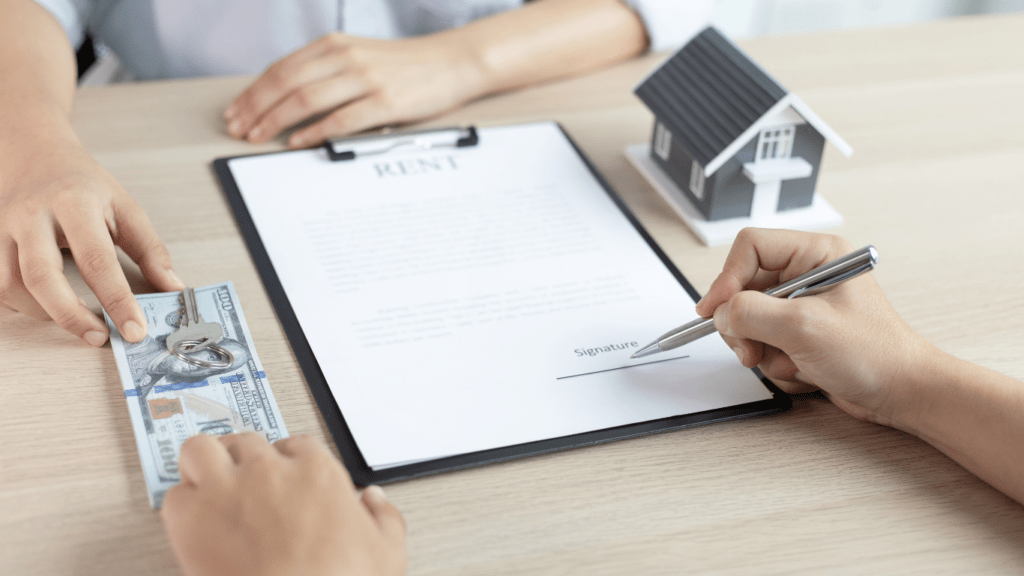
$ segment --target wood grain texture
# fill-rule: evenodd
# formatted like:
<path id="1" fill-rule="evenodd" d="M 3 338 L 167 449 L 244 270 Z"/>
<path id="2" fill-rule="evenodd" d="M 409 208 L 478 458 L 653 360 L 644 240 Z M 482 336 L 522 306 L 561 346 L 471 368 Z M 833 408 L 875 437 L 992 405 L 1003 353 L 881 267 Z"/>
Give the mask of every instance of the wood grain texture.
<path id="1" fill-rule="evenodd" d="M 395 484 L 387 491 L 409 520 L 410 575 L 608 574 L 1018 574 L 1024 572 L 1024 509 L 980 481 L 925 443 L 900 432 L 855 421 L 818 396 L 800 396 L 787 414 L 685 430 Z M 1024 48 L 1024 16 L 972 17 L 909 27 L 751 40 L 741 44 L 785 85 L 794 90 L 855 148 L 849 160 L 828 148 L 818 190 L 843 214 L 846 223 L 835 231 L 858 245 L 874 242 L 883 257 L 876 276 L 900 313 L 921 333 L 954 354 L 1024 380 Z M 157 513 L 150 509 L 111 348 L 92 349 L 50 325 L 0 310 L 0 574 L 177 574 Z M 209 166 L 214 157 L 279 149 L 280 141 L 259 148 L 233 141 L 225 135 L 220 112 L 248 79 L 231 78 L 144 83 L 81 90 L 73 120 L 86 145 L 142 203 L 171 251 L 178 274 L 193 286 L 233 279 L 288 429 L 327 438 L 323 424 Z M 648 139 L 651 118 L 629 91 L 664 55 L 653 55 L 589 75 L 482 100 L 426 125 L 474 122 L 485 126 L 556 118 L 583 148 L 699 290 L 707 290 L 729 248 L 704 248 L 621 157 L 624 146 Z M 99 306 L 68 260 L 67 266 L 75 288 L 97 312 Z M 123 260 L 136 292 L 150 291 L 135 266 Z"/>

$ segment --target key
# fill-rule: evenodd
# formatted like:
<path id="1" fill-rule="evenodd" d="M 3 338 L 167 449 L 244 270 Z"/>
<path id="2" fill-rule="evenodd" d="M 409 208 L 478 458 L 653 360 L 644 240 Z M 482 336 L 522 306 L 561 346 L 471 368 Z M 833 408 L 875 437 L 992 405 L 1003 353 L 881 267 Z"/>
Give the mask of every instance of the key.
<path id="1" fill-rule="evenodd" d="M 177 331 L 168 336 L 166 344 L 169 351 L 174 352 L 177 345 L 178 352 L 196 352 L 207 348 L 223 339 L 223 327 L 218 323 L 210 323 L 204 321 L 198 311 L 198 306 L 196 302 L 194 289 L 188 287 L 181 293 L 184 306 L 184 313 Z"/>
<path id="2" fill-rule="evenodd" d="M 193 288 L 186 288 L 182 293 L 184 312 L 178 330 L 168 336 L 166 340 L 167 350 L 173 353 L 177 345 L 177 352 L 185 353 L 203 350 L 221 341 L 224 336 L 223 327 L 218 323 L 205 322 L 199 313 Z"/>

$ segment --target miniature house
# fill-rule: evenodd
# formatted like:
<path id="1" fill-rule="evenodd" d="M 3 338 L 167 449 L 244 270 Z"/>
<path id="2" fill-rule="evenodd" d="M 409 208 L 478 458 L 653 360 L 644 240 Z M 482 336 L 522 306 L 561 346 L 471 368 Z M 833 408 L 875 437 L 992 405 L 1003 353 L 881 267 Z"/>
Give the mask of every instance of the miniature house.
<path id="1" fill-rule="evenodd" d="M 790 93 L 714 27 L 707 27 L 645 79 L 634 92 L 655 115 L 649 158 L 676 185 L 672 187 L 710 222 L 735 218 L 751 218 L 754 224 L 772 214 L 811 206 L 826 139 L 848 157 L 853 150 L 795 95 Z"/>

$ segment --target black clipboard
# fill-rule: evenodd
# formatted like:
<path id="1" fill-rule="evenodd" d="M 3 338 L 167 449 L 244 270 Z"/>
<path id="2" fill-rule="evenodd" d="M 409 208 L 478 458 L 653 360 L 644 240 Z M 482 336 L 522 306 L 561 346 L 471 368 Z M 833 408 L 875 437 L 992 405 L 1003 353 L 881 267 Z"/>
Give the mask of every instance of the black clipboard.
<path id="1" fill-rule="evenodd" d="M 691 426 L 783 411 L 791 408 L 792 400 L 755 369 L 753 371 L 772 394 L 771 399 L 724 408 L 648 421 L 499 448 L 491 449 L 378 470 L 374 470 L 367 465 L 332 394 L 259 235 L 229 166 L 229 161 L 242 156 L 214 159 L 213 167 L 231 207 L 242 235 L 287 336 L 311 392 L 353 481 L 360 486 L 385 483 L 557 451 L 677 429 Z M 614 203 L 693 300 L 698 301 L 700 295 L 660 248 L 605 179 L 563 128 L 558 125 L 561 132 Z M 329 154 L 339 155 L 338 148 L 346 142 L 365 142 L 366 137 L 347 141 L 328 142 L 325 146 Z M 470 129 L 473 138 L 451 142 L 453 146 L 478 145 L 475 129 Z M 351 159 L 355 155 L 341 154 L 336 161 Z"/>

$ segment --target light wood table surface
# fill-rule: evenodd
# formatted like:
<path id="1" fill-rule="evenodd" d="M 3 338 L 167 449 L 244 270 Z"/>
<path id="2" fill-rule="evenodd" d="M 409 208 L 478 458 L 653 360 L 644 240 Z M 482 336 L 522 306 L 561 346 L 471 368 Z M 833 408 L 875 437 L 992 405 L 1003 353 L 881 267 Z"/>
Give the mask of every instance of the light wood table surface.
<path id="1" fill-rule="evenodd" d="M 394 484 L 386 489 L 409 523 L 410 575 L 527 574 L 976 574 L 1024 573 L 1024 508 L 977 479 L 926 443 L 898 431 L 856 421 L 820 397 L 797 396 L 792 410 L 784 414 L 689 429 Z M 944 350 L 1024 380 L 1024 15 L 959 19 L 908 27 L 750 40 L 739 43 L 781 82 L 797 93 L 856 149 L 849 160 L 828 147 L 818 189 L 846 219 L 836 231 L 858 245 L 874 243 L 883 258 L 875 276 L 905 319 Z M 0 322 L 0 574 L 177 574 L 157 512 L 151 511 L 111 348 L 94 349 L 48 324 L 3 311 Z M 234 77 L 87 88 L 78 95 L 73 121 L 86 146 L 144 206 L 171 251 L 178 274 L 193 286 L 233 279 L 288 429 L 327 438 L 325 428 L 210 168 L 214 157 L 278 149 L 281 142 L 256 148 L 227 138 L 219 114 L 247 80 Z M 576 139 L 699 291 L 707 290 L 729 249 L 703 247 L 621 156 L 624 146 L 648 139 L 652 118 L 631 94 L 632 85 L 664 56 L 655 55 L 582 77 L 480 101 L 433 123 L 474 122 L 485 126 L 555 118 Z M 74 286 L 97 312 L 100 307 L 67 259 Z M 125 261 L 136 292 L 150 291 L 135 267 Z"/>

